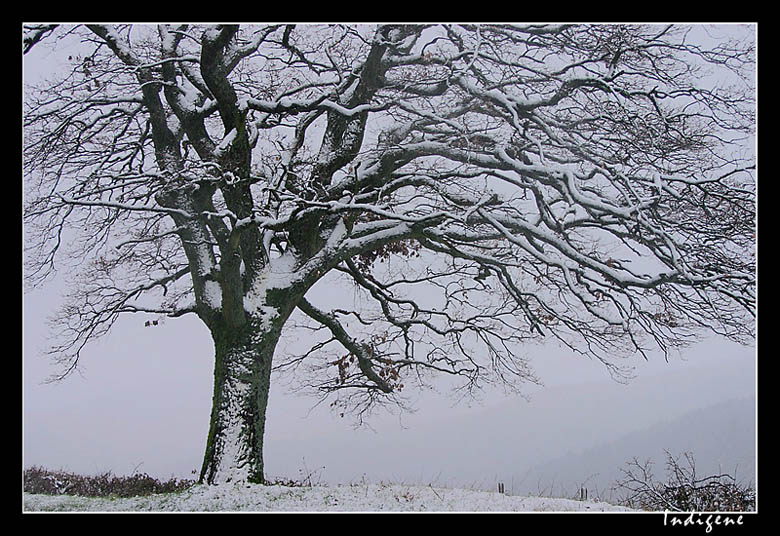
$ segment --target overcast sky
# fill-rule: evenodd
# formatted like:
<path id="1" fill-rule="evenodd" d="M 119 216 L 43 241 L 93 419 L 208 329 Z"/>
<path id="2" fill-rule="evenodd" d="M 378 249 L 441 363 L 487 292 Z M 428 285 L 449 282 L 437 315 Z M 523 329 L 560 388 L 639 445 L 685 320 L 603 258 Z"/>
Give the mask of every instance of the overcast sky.
<path id="1" fill-rule="evenodd" d="M 627 384 L 615 382 L 601 363 L 593 362 L 554 345 L 529 348 L 533 364 L 544 386 L 525 386 L 526 398 L 487 391 L 479 402 L 458 402 L 446 393 L 427 392 L 414 397 L 415 413 L 378 413 L 356 430 L 354 420 L 331 412 L 326 404 L 315 407 L 316 400 L 292 394 L 286 377 L 272 383 L 264 454 L 269 477 L 298 478 L 312 473 L 321 483 L 346 483 L 362 479 L 488 487 L 494 479 L 525 473 L 543 462 L 604 443 L 696 409 L 755 395 L 755 349 L 712 338 L 667 361 L 658 353 L 650 361 L 633 360 L 635 378 Z M 57 283 L 24 296 L 24 396 L 23 433 L 24 464 L 91 474 L 109 471 L 124 475 L 138 470 L 160 478 L 193 476 L 192 471 L 201 467 L 212 394 L 213 346 L 206 328 L 195 318 L 168 319 L 158 327 L 144 327 L 145 315 L 121 319 L 109 336 L 87 347 L 82 359 L 83 371 L 58 383 L 44 383 L 55 370 L 42 354 L 48 332 L 44 319 L 58 301 Z M 319 299 L 344 289 L 319 287 Z M 728 470 L 746 460 L 725 460 Z M 618 466 L 630 460 L 612 460 L 608 451 L 604 458 Z M 661 443 L 658 448 L 675 448 Z"/>
<path id="2" fill-rule="evenodd" d="M 480 403 L 457 403 L 445 393 L 423 393 L 413 398 L 416 413 L 375 415 L 363 428 L 353 429 L 354 420 L 330 412 L 326 404 L 314 408 L 315 400 L 292 395 L 283 378 L 273 381 L 264 448 L 267 476 L 295 478 L 310 473 L 324 483 L 349 482 L 357 479 L 436 482 L 451 485 L 479 484 L 508 474 L 522 473 L 539 463 L 609 441 L 694 410 L 756 395 L 755 347 L 743 347 L 712 337 L 666 362 L 659 353 L 646 362 L 639 357 L 633 362 L 635 379 L 627 384 L 615 383 L 604 366 L 556 346 L 529 347 L 532 365 L 544 386 L 527 385 L 525 398 L 487 391 Z M 146 316 L 131 316 L 119 321 L 109 336 L 87 347 L 82 358 L 83 371 L 55 384 L 44 382 L 56 370 L 42 354 L 49 331 L 44 321 L 60 302 L 60 280 L 23 296 L 23 463 L 83 473 L 143 471 L 157 477 L 193 477 L 192 471 L 200 468 L 206 440 L 212 392 L 213 346 L 206 328 L 197 318 L 172 319 L 157 327 L 145 327 Z M 318 287 L 321 299 L 345 289 Z"/>

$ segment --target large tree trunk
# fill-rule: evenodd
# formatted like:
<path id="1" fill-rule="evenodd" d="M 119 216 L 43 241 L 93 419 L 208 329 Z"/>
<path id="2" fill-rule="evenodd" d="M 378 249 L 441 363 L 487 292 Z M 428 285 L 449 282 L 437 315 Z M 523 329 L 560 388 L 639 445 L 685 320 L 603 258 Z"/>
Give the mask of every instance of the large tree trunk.
<path id="1" fill-rule="evenodd" d="M 213 403 L 206 450 L 200 477 L 200 483 L 215 484 L 229 482 L 246 481 L 256 483 L 264 483 L 264 471 L 262 450 L 273 353 L 279 338 L 279 327 L 257 320 L 250 320 L 241 327 L 212 327 L 212 334 L 215 345 L 215 366 Z"/>

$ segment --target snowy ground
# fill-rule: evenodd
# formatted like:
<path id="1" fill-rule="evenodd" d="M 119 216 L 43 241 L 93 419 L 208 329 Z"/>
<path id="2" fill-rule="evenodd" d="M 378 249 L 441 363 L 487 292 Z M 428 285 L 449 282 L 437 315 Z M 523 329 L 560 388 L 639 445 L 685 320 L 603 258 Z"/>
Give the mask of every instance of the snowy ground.
<path id="1" fill-rule="evenodd" d="M 330 511 L 359 512 L 398 511 L 421 512 L 508 512 L 524 511 L 539 512 L 581 512 L 632 511 L 626 508 L 604 503 L 551 498 L 509 496 L 494 492 L 401 485 L 362 484 L 332 487 L 294 487 L 226 484 L 217 486 L 196 486 L 185 492 L 123 499 L 95 498 L 23 494 L 23 511 L 90 511 L 94 512 L 123 511 L 127 512 L 186 511 L 236 512 L 241 511 L 270 512 L 326 512 Z"/>

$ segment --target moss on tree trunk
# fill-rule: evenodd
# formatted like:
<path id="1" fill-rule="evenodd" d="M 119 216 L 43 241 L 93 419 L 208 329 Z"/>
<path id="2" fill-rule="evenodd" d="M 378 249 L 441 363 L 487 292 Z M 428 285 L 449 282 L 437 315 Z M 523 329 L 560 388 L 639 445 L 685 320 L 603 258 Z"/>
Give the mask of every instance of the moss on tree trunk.
<path id="1" fill-rule="evenodd" d="M 263 441 L 273 353 L 279 338 L 279 329 L 270 323 L 251 319 L 241 327 L 215 326 L 211 329 L 215 347 L 215 364 L 213 402 L 206 450 L 200 476 L 200 483 L 214 484 L 235 481 L 264 482 Z"/>

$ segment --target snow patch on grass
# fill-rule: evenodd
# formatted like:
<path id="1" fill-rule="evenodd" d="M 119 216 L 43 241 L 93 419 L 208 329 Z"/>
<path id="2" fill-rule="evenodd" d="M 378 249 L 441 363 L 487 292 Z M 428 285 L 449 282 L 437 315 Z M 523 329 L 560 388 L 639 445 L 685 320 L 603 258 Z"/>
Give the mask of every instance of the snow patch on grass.
<path id="1" fill-rule="evenodd" d="M 222 484 L 213 486 L 197 485 L 182 492 L 127 498 L 92 498 L 68 496 L 51 496 L 25 493 L 23 497 L 23 510 L 28 511 L 132 511 L 166 511 L 229 512 L 249 511 L 256 512 L 285 512 L 289 511 L 312 512 L 338 511 L 353 512 L 405 511 L 414 512 L 628 512 L 632 509 L 604 503 L 555 498 L 509 496 L 495 492 L 400 485 L 368 484 L 329 487 L 323 486 L 307 487 L 267 486 L 252 484 Z"/>

